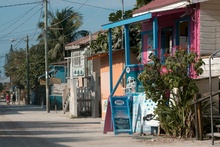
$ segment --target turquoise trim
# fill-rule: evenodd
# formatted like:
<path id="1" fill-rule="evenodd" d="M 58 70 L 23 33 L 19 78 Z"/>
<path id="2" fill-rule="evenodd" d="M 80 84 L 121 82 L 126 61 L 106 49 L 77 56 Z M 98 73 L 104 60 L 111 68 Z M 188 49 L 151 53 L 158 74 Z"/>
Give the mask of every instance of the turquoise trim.
<path id="1" fill-rule="evenodd" d="M 187 53 L 190 53 L 190 48 L 191 34 L 190 36 L 191 30 L 190 32 L 191 25 L 191 21 L 190 17 L 186 17 L 182 18 L 176 21 L 176 40 L 177 38 L 176 42 L 176 46 L 181 44 L 178 43 L 180 43 L 179 40 L 179 36 L 180 36 L 179 31 L 180 29 L 179 30 L 179 25 L 181 21 L 188 21 L 188 40 L 187 44 L 188 42 L 187 49 Z M 188 68 L 188 73 L 189 75 L 191 71 L 190 70 L 190 65 Z M 177 32 L 178 30 L 178 34 Z"/>
<path id="2" fill-rule="evenodd" d="M 130 64 L 130 50 L 129 35 L 129 29 L 128 25 L 125 25 L 124 29 L 125 27 L 125 61 L 126 59 L 125 64 L 128 65 Z"/>
<path id="3" fill-rule="evenodd" d="M 191 26 L 190 28 L 191 22 L 190 21 L 190 17 L 186 17 L 176 20 L 176 46 L 180 45 L 179 35 L 180 37 L 179 26 L 180 28 L 179 23 L 182 21 L 188 21 L 188 54 L 190 50 L 190 37 L 191 37 L 190 33 L 192 32 L 190 30 Z"/>
<path id="4" fill-rule="evenodd" d="M 155 56 L 159 57 L 158 56 L 158 19 L 156 16 L 153 20 L 153 38 L 154 42 L 153 43 L 153 47 L 155 50 Z"/>
<path id="5" fill-rule="evenodd" d="M 174 42 L 173 35 L 174 35 L 173 30 L 173 26 L 166 26 L 168 27 L 161 28 L 161 63 L 164 64 L 165 64 L 165 56 L 164 58 L 165 51 L 165 47 L 166 49 L 165 44 L 165 40 L 166 36 L 165 36 L 167 31 L 172 30 L 172 46 L 172 48 L 174 43 L 173 42 Z M 171 51 L 172 53 L 172 50 Z"/>
<path id="6" fill-rule="evenodd" d="M 109 29 L 108 32 L 108 40 L 109 44 L 108 42 L 109 48 L 109 69 L 110 67 L 109 71 L 110 69 L 109 75 L 110 73 L 110 94 L 112 92 L 113 86 L 113 75 L 112 77 L 113 73 L 112 60 L 112 36 L 111 38 L 112 34 L 111 29 Z"/>
<path id="7" fill-rule="evenodd" d="M 161 30 L 161 63 L 164 64 L 165 63 L 165 59 L 164 54 L 165 54 L 165 50 L 164 45 L 165 47 L 165 42 L 164 37 L 165 39 L 165 35 L 162 28 Z"/>
<path id="8" fill-rule="evenodd" d="M 121 26 L 129 24 L 134 23 L 145 20 L 150 19 L 152 18 L 152 14 L 150 13 L 146 13 L 148 14 L 144 14 L 139 16 L 134 17 L 119 21 L 116 22 L 103 25 L 102 26 L 103 29 L 108 29 Z"/>
<path id="9" fill-rule="evenodd" d="M 175 24 L 176 29 L 175 30 L 176 35 L 175 38 L 175 46 L 179 46 L 180 42 L 179 38 L 180 34 L 179 25 L 179 21 L 176 21 Z"/>

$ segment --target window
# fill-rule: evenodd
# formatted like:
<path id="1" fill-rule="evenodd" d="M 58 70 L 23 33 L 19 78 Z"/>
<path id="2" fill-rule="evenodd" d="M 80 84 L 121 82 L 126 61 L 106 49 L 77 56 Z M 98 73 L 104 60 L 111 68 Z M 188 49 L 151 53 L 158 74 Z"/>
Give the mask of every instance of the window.
<path id="1" fill-rule="evenodd" d="M 179 24 L 179 36 L 177 36 L 179 41 L 178 40 L 179 44 L 177 45 L 184 46 L 188 46 L 189 43 L 188 40 L 189 42 L 188 37 L 189 39 L 188 32 L 188 25 L 189 25 L 188 21 L 180 21 Z"/>
<path id="2" fill-rule="evenodd" d="M 173 31 L 172 27 L 165 27 L 167 28 L 162 28 L 161 31 L 161 50 L 162 48 L 161 53 L 161 59 L 162 63 L 165 63 L 165 56 L 171 54 L 172 54 L 173 42 Z"/>
<path id="3" fill-rule="evenodd" d="M 81 66 L 81 60 L 80 51 L 76 51 L 78 52 L 74 52 L 72 58 L 73 56 L 73 61 L 72 59 L 73 63 L 73 66 Z"/>
<path id="4" fill-rule="evenodd" d="M 143 32 L 142 35 L 142 40 L 145 40 L 142 45 L 142 63 L 144 64 L 152 60 L 149 59 L 149 56 L 152 52 L 154 55 L 155 51 L 153 47 L 153 34 L 152 30 L 148 30 L 150 31 Z"/>

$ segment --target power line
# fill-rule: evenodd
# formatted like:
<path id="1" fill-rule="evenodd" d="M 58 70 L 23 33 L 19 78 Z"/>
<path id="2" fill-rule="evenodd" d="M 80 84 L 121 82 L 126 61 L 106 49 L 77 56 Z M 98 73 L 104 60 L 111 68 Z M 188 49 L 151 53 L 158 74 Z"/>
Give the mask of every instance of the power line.
<path id="1" fill-rule="evenodd" d="M 38 23 L 40 22 L 41 16 L 43 15 L 42 11 L 43 13 L 43 7 L 42 7 L 39 18 Z M 36 35 L 38 28 L 39 30 L 38 26 L 35 30 L 34 34 L 32 38 L 29 40 L 33 40 L 34 36 Z"/>
<path id="2" fill-rule="evenodd" d="M 16 18 L 18 19 L 14 19 L 12 22 L 11 20 L 12 24 L 8 26 L 6 27 L 8 28 L 3 29 L 0 33 L 1 33 L 7 30 L 12 26 L 16 24 L 17 24 L 18 20 L 19 21 L 32 10 L 38 6 L 39 4 L 33 7 L 29 10 L 20 16 Z M 0 27 L 1 27 L 1 26 L 0 25 Z"/>
<path id="3" fill-rule="evenodd" d="M 0 6 L 0 8 L 13 7 L 18 6 L 29 5 L 34 4 L 41 3 L 43 2 L 33 2 L 29 3 L 24 3 L 16 4 L 8 5 Z"/>
<path id="4" fill-rule="evenodd" d="M 92 18 L 94 18 L 104 9 L 100 9 L 98 12 L 91 17 L 90 17 L 89 21 L 88 19 L 85 23 L 82 23 L 84 24 L 80 27 L 85 26 L 88 24 L 89 24 L 90 21 L 94 19 Z M 110 1 L 109 1 L 104 5 L 107 6 L 108 5 Z"/>
<path id="5" fill-rule="evenodd" d="M 59 22 L 55 24 L 54 24 L 50 26 L 55 26 L 61 23 L 70 17 L 72 15 L 69 15 L 69 16 L 65 18 Z M 85 5 L 87 5 L 85 4 L 89 1 L 88 0 L 82 4 L 81 5 L 76 11 L 77 11 Z"/>
<path id="6" fill-rule="evenodd" d="M 13 32 L 24 24 L 35 15 L 37 14 L 37 12 L 38 12 L 43 8 L 41 7 L 38 11 L 30 17 L 27 19 L 26 20 L 26 21 L 21 24 L 17 27 L 2 37 L 0 39 L 4 38 L 5 37 Z"/>
<path id="7" fill-rule="evenodd" d="M 87 6 L 97 8 L 108 10 L 113 11 L 117 11 L 119 10 L 113 9 L 111 9 L 103 7 L 93 5 L 85 4 L 85 6 Z M 62 1 L 76 4 L 80 5 L 84 5 L 82 3 L 74 2 L 67 0 L 62 0 Z"/>
<path id="8" fill-rule="evenodd" d="M 16 37 L 27 35 L 27 33 L 30 34 L 34 34 L 34 33 L 36 29 L 36 28 L 32 29 L 25 30 L 21 32 L 14 32 L 13 35 L 7 35 L 8 38 L 12 38 L 15 37 L 18 38 Z M 0 37 L 1 38 L 3 36 L 5 36 L 3 35 L 1 36 Z M 2 39 L 1 41 L 4 40 L 6 39 Z M 7 38 L 6 40 L 8 40 Z"/>
<path id="9" fill-rule="evenodd" d="M 36 35 L 35 31 L 27 33 L 25 33 L 20 35 L 16 35 L 4 37 L 5 38 L 1 40 L 1 44 L 10 42 L 11 37 L 12 38 L 16 38 L 16 40 L 20 38 L 22 38 L 28 34 L 28 36 L 32 36 L 31 37 Z M 33 30 L 35 30 L 34 28 Z"/>

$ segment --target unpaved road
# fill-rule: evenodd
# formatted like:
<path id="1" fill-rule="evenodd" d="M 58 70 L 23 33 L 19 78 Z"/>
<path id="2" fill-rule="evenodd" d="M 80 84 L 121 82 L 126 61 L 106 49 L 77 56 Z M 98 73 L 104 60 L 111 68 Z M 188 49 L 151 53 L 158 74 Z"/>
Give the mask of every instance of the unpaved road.
<path id="1" fill-rule="evenodd" d="M 158 147 L 187 147 L 212 147 L 210 140 L 202 141 L 196 141 L 192 140 L 188 141 L 176 140 L 157 140 L 157 138 L 151 141 L 151 137 L 140 137 L 139 135 L 135 135 L 121 134 L 116 136 L 111 132 L 106 133 L 108 134 L 103 134 L 103 123 L 100 118 L 83 118 L 71 119 L 68 117 L 68 113 L 63 115 L 61 111 L 56 112 L 52 111 L 48 114 L 45 109 L 38 106 L 28 105 L 14 105 L 6 106 L 4 102 L 0 102 L 0 147 L 100 147 L 145 147 L 149 146 Z M 215 146 L 220 147 L 220 141 L 215 141 Z"/>

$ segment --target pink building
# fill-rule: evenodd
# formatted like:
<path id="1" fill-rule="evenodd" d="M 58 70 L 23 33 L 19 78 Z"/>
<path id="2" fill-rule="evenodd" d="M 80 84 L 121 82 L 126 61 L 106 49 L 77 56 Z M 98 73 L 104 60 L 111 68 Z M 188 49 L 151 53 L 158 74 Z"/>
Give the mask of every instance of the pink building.
<path id="1" fill-rule="evenodd" d="M 150 3 L 140 8 L 133 12 L 133 17 L 125 20 L 110 24 L 103 25 L 103 29 L 109 29 L 109 45 L 111 48 L 111 29 L 120 26 L 124 26 L 125 38 L 125 68 L 131 64 L 129 54 L 130 50 L 129 41 L 129 25 L 133 23 L 141 23 L 142 27 L 142 64 L 146 64 L 149 60 L 148 55 L 153 52 L 157 56 L 164 62 L 166 54 L 171 54 L 175 52 L 177 46 L 184 46 L 189 52 L 193 50 L 201 57 L 206 64 L 203 66 L 204 72 L 200 77 L 196 77 L 192 69 L 190 70 L 191 74 L 196 80 L 202 97 L 206 96 L 210 94 L 210 87 L 212 87 L 212 92 L 215 92 L 219 90 L 220 61 L 219 54 L 214 54 L 220 52 L 220 4 L 220 0 L 155 0 Z M 219 113 L 219 96 L 215 96 L 213 99 L 215 103 L 214 113 Z M 110 69 L 110 94 L 114 95 L 112 80 L 112 72 Z M 112 52 L 110 47 L 109 51 L 110 61 L 109 59 L 110 67 L 112 62 L 111 57 Z M 215 55 L 215 57 L 209 63 L 209 57 Z M 212 86 L 209 85 L 209 79 L 212 78 Z M 209 74 L 211 70 L 211 74 Z"/>

